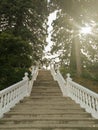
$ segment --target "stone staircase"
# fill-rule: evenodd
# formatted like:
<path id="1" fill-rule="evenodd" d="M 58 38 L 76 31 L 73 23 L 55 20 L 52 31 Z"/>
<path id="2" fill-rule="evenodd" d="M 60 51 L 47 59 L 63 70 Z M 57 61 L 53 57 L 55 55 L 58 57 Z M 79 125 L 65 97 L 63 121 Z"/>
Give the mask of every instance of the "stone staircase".
<path id="1" fill-rule="evenodd" d="M 9 111 L 11 112 L 6 113 L 2 119 L 0 119 L 0 130 L 98 130 L 98 120 L 96 120 L 93 118 L 92 118 L 90 114 L 86 113 L 84 109 L 80 108 L 79 104 L 77 104 L 72 100 L 68 97 L 62 97 L 62 94 L 58 85 L 56 81 L 54 81 L 50 73 L 50 71 L 40 70 L 38 75 L 37 80 L 34 84 L 30 97 L 24 98 L 24 100 L 20 101 L 21 102 Z"/>

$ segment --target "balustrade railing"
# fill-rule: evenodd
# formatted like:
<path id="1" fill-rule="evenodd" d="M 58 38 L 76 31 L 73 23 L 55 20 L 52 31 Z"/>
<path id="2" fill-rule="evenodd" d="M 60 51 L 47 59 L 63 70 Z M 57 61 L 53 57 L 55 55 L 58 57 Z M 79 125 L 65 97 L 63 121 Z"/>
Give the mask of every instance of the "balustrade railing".
<path id="1" fill-rule="evenodd" d="M 54 80 L 56 80 L 56 72 L 54 66 L 54 64 L 50 64 L 50 70 Z"/>
<path id="2" fill-rule="evenodd" d="M 72 100 L 73 100 L 77 103 L 89 113 L 91 113 L 91 114 L 94 118 L 98 119 L 98 94 L 84 87 L 73 81 L 72 80 L 70 77 L 70 74 L 67 74 L 67 78 L 65 81 L 61 74 L 59 70 L 59 68 L 56 72 L 54 67 L 55 66 L 51 65 L 52 68 L 50 69 L 53 76 L 54 74 L 55 78 L 57 81 L 60 87 L 63 94 L 63 96 L 68 96 L 72 98 Z"/>
<path id="3" fill-rule="evenodd" d="M 66 85 L 65 87 L 66 82 L 62 76 L 59 70 L 59 66 L 57 65 L 55 65 L 55 68 L 53 64 L 51 64 L 50 67 L 51 73 L 54 79 L 57 80 L 58 83 L 62 92 L 63 96 L 67 96 L 67 92 Z"/>
<path id="4" fill-rule="evenodd" d="M 22 81 L 19 82 L 1 91 L 0 92 L 0 117 L 2 117 L 4 113 L 5 113 L 10 110 L 10 108 L 14 107 L 16 103 L 17 103 L 25 97 L 30 95 L 34 81 L 36 78 L 38 73 L 38 69 L 36 66 L 36 68 L 32 70 L 32 76 L 31 80 L 29 80 L 28 75 L 28 73 L 25 73 L 25 76 Z"/>

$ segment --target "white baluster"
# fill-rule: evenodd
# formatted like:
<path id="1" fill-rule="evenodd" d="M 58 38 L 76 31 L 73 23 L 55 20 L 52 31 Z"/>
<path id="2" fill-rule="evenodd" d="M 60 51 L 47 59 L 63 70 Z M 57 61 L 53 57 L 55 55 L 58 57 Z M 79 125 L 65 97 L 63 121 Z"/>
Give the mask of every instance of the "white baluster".
<path id="1" fill-rule="evenodd" d="M 95 100 L 93 96 L 92 97 L 92 111 L 95 111 Z"/>
<path id="2" fill-rule="evenodd" d="M 80 90 L 78 88 L 77 93 L 77 103 L 80 103 Z"/>
<path id="3" fill-rule="evenodd" d="M 93 117 L 98 118 L 98 98 L 98 94 L 97 94 L 86 88 L 72 81 L 71 77 L 70 79 L 70 74 L 67 74 L 67 78 L 66 80 L 67 82 L 65 86 L 67 94 L 67 96 L 71 97 L 76 102 L 80 104 L 80 106 L 86 109 L 86 111 L 90 112 L 93 116 Z M 65 90 L 62 86 L 64 86 L 64 80 L 59 71 L 58 69 L 56 75 L 56 80 L 57 80 L 59 84 L 63 94 L 64 94 Z M 50 72 L 53 74 L 51 75 L 55 75 L 53 73 L 53 71 L 55 72 L 52 64 L 51 70 L 54 70 Z M 97 116 L 95 116 L 95 112 L 96 114 Z"/>
<path id="4" fill-rule="evenodd" d="M 22 81 L 19 82 L 1 91 L 0 92 L 0 117 L 2 117 L 5 112 L 9 111 L 11 107 L 15 106 L 16 102 L 17 103 L 26 96 L 28 95 L 29 81 L 28 77 L 28 73 L 25 73 L 25 76 Z M 32 75 L 36 77 L 38 72 L 38 69 L 34 70 L 34 75 Z M 30 93 L 31 87 L 29 90 L 29 94 Z"/>
<path id="5" fill-rule="evenodd" d="M 82 90 L 80 90 L 80 106 L 82 106 Z"/>
<path id="6" fill-rule="evenodd" d="M 86 111 L 89 112 L 89 97 L 87 93 L 85 94 L 86 100 Z"/>
<path id="7" fill-rule="evenodd" d="M 88 106 L 89 106 L 87 111 L 90 113 L 91 111 L 91 106 L 92 108 L 91 103 L 91 97 L 92 96 L 88 95 Z"/>
<path id="8" fill-rule="evenodd" d="M 94 116 L 94 117 L 98 119 L 98 98 L 95 99 L 96 107 L 96 112 Z"/>
<path id="9" fill-rule="evenodd" d="M 92 97 L 92 111 L 91 112 L 92 116 L 96 118 L 97 120 L 98 118 L 98 98 L 96 98 Z"/>
<path id="10" fill-rule="evenodd" d="M 83 90 L 82 91 L 81 96 L 82 94 L 82 101 L 81 99 L 82 103 L 81 101 L 81 107 L 84 108 L 85 108 L 85 94 Z"/>

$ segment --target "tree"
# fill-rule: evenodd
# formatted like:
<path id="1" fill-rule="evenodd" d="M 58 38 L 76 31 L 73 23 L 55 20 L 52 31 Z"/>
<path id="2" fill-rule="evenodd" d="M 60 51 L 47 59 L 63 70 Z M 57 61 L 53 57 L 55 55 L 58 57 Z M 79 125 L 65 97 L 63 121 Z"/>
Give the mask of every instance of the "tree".
<path id="1" fill-rule="evenodd" d="M 1 70 L 0 81 L 2 88 L 6 87 L 20 80 L 23 76 L 24 71 L 28 70 L 31 65 L 36 64 L 39 60 L 41 61 L 42 60 L 43 52 L 44 48 L 47 43 L 46 42 L 47 30 L 47 26 L 46 22 L 47 22 L 48 11 L 47 4 L 47 0 L 40 0 L 42 1 L 36 0 L 0 0 L 0 49 L 2 50 L 1 53 L 2 53 L 0 56 L 0 66 Z"/>
<path id="2" fill-rule="evenodd" d="M 1 49 L 0 54 L 0 89 L 5 88 L 3 87 L 7 87 L 14 83 L 15 83 L 20 80 L 21 80 L 24 75 L 25 71 L 28 71 L 28 69 L 32 64 L 32 46 L 29 44 L 28 44 L 20 38 L 10 34 L 5 33 L 1 33 L 0 36 L 0 51 Z"/>
<path id="3" fill-rule="evenodd" d="M 65 0 L 60 1 L 58 0 L 51 0 L 50 4 L 51 4 L 52 7 L 59 10 L 57 17 L 53 24 L 53 26 L 54 28 L 52 37 L 53 36 L 52 40 L 54 41 L 54 44 L 51 52 L 58 53 L 59 48 L 61 50 L 59 54 L 59 55 L 62 60 L 63 57 L 64 64 L 66 64 L 73 70 L 75 70 L 76 67 L 77 73 L 80 77 L 81 71 L 81 66 L 83 69 L 88 66 L 87 63 L 91 63 L 94 62 L 93 58 L 97 56 L 97 51 L 95 51 L 98 47 L 96 40 L 96 39 L 93 35 L 89 34 L 88 35 L 80 34 L 80 32 L 79 32 L 81 28 L 82 27 L 89 24 L 92 28 L 95 26 L 97 17 L 98 17 L 97 12 L 97 7 L 96 5 L 98 2 L 97 0 Z M 88 42 L 93 42 L 90 44 L 86 42 Z M 91 9 L 92 7 L 92 11 Z M 94 42 L 94 46 L 93 44 Z M 86 48 L 86 52 L 85 50 Z M 77 41 L 79 42 L 76 42 Z M 97 47 L 94 47 L 95 46 Z M 96 53 L 93 53 L 94 52 Z M 92 53 L 94 54 L 91 54 Z"/>
<path id="4" fill-rule="evenodd" d="M 16 0 L 1 0 L 0 5 L 0 28 L 1 32 L 4 31 L 13 33 L 16 36 L 21 36 L 22 39 L 31 43 L 32 45 L 33 51 L 36 47 L 37 49 L 35 50 L 39 50 L 38 53 L 34 53 L 36 52 L 34 51 L 33 56 L 34 59 L 37 60 L 41 59 L 44 47 L 46 44 L 47 26 L 46 22 L 47 22 L 48 11 L 47 4 L 47 0 L 41 0 L 43 1 L 35 0 Z M 39 53 L 40 55 L 37 54 Z"/>

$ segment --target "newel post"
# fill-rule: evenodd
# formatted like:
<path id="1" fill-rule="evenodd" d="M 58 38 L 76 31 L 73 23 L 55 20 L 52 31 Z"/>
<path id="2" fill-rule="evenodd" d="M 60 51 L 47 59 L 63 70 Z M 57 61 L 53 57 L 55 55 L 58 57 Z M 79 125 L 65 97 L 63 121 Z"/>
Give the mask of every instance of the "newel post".
<path id="1" fill-rule="evenodd" d="M 29 82 L 28 73 L 26 71 L 24 75 L 25 75 L 23 78 L 24 81 L 26 82 L 24 86 L 25 95 L 28 96 L 29 96 Z"/>
<path id="2" fill-rule="evenodd" d="M 69 76 L 71 76 L 70 73 L 67 73 L 67 80 L 71 80 L 72 82 L 72 78 Z"/>
<path id="3" fill-rule="evenodd" d="M 66 78 L 67 84 L 66 83 L 67 90 L 67 94 L 69 97 L 70 93 L 70 82 L 68 81 L 72 81 L 72 78 L 69 76 L 71 76 L 69 72 L 66 76 L 68 77 Z"/>
<path id="4" fill-rule="evenodd" d="M 28 73 L 26 71 L 24 75 L 25 75 L 23 78 L 23 80 L 28 80 L 29 78 L 28 77 Z"/>

